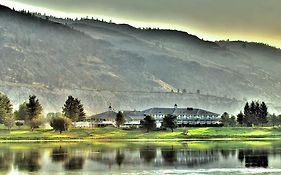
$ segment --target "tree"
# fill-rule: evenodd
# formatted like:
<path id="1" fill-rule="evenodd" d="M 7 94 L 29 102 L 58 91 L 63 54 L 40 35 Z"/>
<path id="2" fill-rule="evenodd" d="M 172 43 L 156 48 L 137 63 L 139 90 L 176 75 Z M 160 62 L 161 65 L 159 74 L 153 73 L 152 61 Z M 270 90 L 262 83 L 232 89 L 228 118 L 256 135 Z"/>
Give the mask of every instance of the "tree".
<path id="1" fill-rule="evenodd" d="M 13 127 L 15 122 L 14 117 L 12 114 L 10 116 L 6 116 L 3 121 L 3 123 L 8 129 L 10 131 L 12 127 Z"/>
<path id="2" fill-rule="evenodd" d="M 28 103 L 25 102 L 20 105 L 18 110 L 14 112 L 15 118 L 17 120 L 22 120 L 26 121 L 28 118 L 28 113 L 26 104 Z"/>
<path id="3" fill-rule="evenodd" d="M 260 106 L 260 110 L 259 121 L 262 125 L 262 126 L 268 122 L 267 115 L 268 117 L 268 109 L 265 103 L 263 101 Z"/>
<path id="4" fill-rule="evenodd" d="M 56 117 L 52 118 L 50 122 L 50 126 L 56 131 L 59 131 L 61 135 L 62 131 L 66 131 L 69 130 L 70 126 L 71 128 L 72 122 L 69 118 L 63 117 Z"/>
<path id="5" fill-rule="evenodd" d="M 86 119 L 86 115 L 84 111 L 84 106 L 82 105 L 80 100 L 76 98 L 75 100 L 78 106 L 79 112 L 78 122 L 79 121 L 84 121 Z"/>
<path id="6" fill-rule="evenodd" d="M 63 117 L 62 113 L 60 112 L 55 112 L 57 113 L 51 112 L 46 115 L 46 120 L 49 124 L 50 122 L 53 118 L 62 117 Z"/>
<path id="7" fill-rule="evenodd" d="M 38 128 L 42 123 L 42 113 L 43 109 L 39 101 L 36 96 L 32 95 L 34 96 L 29 96 L 29 102 L 25 105 L 27 106 L 27 110 L 28 114 L 27 123 L 30 127 L 32 131 L 36 128 Z"/>
<path id="8" fill-rule="evenodd" d="M 241 110 L 240 112 L 237 116 L 237 123 L 241 125 L 239 126 L 242 126 L 244 121 L 244 116 Z"/>
<path id="9" fill-rule="evenodd" d="M 251 116 L 249 115 L 251 115 L 249 103 L 247 102 L 244 108 L 244 119 L 243 123 L 247 126 L 251 126 L 251 124 L 250 120 Z"/>
<path id="10" fill-rule="evenodd" d="M 226 127 L 229 126 L 229 119 L 230 121 L 229 114 L 226 112 L 224 112 L 221 117 L 221 123 L 224 124 L 222 125 Z"/>
<path id="11" fill-rule="evenodd" d="M 172 131 L 172 133 L 177 126 L 177 116 L 169 114 L 167 115 L 163 118 L 163 124 L 165 128 L 170 128 Z"/>
<path id="12" fill-rule="evenodd" d="M 4 124 L 10 131 L 11 129 L 14 124 L 14 117 L 12 111 L 12 105 L 9 98 L 5 95 L 1 93 L 0 94 L 0 123 Z"/>
<path id="13" fill-rule="evenodd" d="M 82 105 L 80 100 L 71 96 L 68 96 L 68 98 L 65 103 L 63 108 L 63 112 L 64 116 L 65 116 L 73 121 L 71 122 L 75 122 L 79 121 L 84 120 L 85 115 L 84 110 L 84 109 L 83 105 Z"/>
<path id="14" fill-rule="evenodd" d="M 228 125 L 232 127 L 235 127 L 237 123 L 236 124 L 236 120 L 235 116 L 231 116 L 229 120 L 229 121 Z"/>
<path id="15" fill-rule="evenodd" d="M 16 122 L 15 124 L 19 129 L 22 125 L 23 126 L 24 123 L 22 122 Z"/>
<path id="16" fill-rule="evenodd" d="M 147 131 L 148 132 L 153 129 L 156 128 L 156 123 L 155 119 L 148 115 L 146 116 L 145 116 L 144 120 L 141 121 L 141 124 L 142 128 L 146 129 Z"/>
<path id="17" fill-rule="evenodd" d="M 4 124 L 2 123 L 4 123 L 4 119 L 8 117 L 12 117 L 13 116 L 12 113 L 12 105 L 9 98 L 4 94 L 0 93 L 0 123 Z"/>
<path id="18" fill-rule="evenodd" d="M 258 125 L 262 125 L 262 126 L 268 122 L 267 116 L 268 114 L 267 107 L 265 103 L 263 102 L 261 103 L 252 101 L 250 105 L 249 105 L 248 101 L 246 104 L 244 108 L 244 118 L 243 123 L 247 126 Z"/>
<path id="19" fill-rule="evenodd" d="M 123 113 L 120 111 L 119 111 L 116 116 L 115 122 L 116 120 L 116 125 L 118 128 L 125 123 L 125 119 Z"/>

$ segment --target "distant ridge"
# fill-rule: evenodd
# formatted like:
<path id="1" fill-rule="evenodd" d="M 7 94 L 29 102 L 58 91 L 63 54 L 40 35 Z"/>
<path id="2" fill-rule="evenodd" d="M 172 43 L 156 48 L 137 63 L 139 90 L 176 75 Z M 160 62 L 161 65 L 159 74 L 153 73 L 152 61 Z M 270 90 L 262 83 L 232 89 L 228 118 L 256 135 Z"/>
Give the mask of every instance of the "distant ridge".
<path id="1" fill-rule="evenodd" d="M 281 61 L 281 50 L 266 45 L 254 43 L 221 41 L 217 42 L 204 41 L 196 36 L 183 32 L 171 30 L 145 29 L 138 29 L 128 25 L 109 23 L 93 20 L 78 20 L 60 19 L 21 12 L 16 12 L 0 5 L 0 80 L 1 84 L 0 90 L 10 95 L 16 105 L 32 94 L 38 95 L 48 110 L 61 110 L 61 106 L 67 95 L 73 95 L 81 98 L 90 112 L 103 111 L 110 104 L 122 109 L 144 109 L 150 106 L 168 107 L 176 103 L 182 106 L 192 106 L 216 112 L 236 112 L 240 110 L 246 100 L 263 100 L 277 107 L 281 100 L 281 77 L 280 73 Z"/>

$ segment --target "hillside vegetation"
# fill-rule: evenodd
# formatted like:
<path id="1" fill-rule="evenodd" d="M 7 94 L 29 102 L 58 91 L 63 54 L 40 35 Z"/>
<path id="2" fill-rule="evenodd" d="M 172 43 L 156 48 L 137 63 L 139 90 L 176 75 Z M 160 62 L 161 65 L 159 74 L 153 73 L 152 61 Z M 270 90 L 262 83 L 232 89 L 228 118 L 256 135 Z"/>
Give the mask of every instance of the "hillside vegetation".
<path id="1" fill-rule="evenodd" d="M 147 29 L 138 29 L 130 26 L 91 20 L 79 20 L 75 21 L 50 18 L 46 19 L 29 14 L 13 11 L 0 5 L 0 80 L 1 84 L 0 90 L 8 94 L 15 104 L 21 103 L 29 94 L 36 94 L 44 104 L 46 110 L 60 111 L 63 102 L 68 94 L 80 97 L 84 103 L 88 112 L 99 112 L 105 110 L 110 103 L 117 109 L 142 109 L 154 106 L 163 106 L 167 107 L 177 103 L 181 106 L 190 106 L 204 108 L 217 112 L 227 111 L 236 113 L 243 103 L 234 99 L 253 98 L 273 103 L 273 106 L 277 106 L 280 100 L 281 82 L 280 73 L 277 68 L 281 67 L 281 51 L 264 45 L 241 42 L 208 42 L 183 32 L 167 30 Z M 191 93 L 168 93 L 180 89 Z M 199 89 L 201 94 L 193 93 Z"/>

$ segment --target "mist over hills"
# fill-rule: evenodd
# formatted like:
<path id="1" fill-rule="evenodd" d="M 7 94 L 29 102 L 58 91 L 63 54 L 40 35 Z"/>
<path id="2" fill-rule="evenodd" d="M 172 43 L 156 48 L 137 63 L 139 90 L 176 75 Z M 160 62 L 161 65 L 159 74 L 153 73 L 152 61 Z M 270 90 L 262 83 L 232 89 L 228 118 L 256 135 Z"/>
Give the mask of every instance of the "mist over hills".
<path id="1" fill-rule="evenodd" d="M 202 40 L 195 36 L 179 31 L 151 29 L 138 29 L 128 25 L 109 23 L 90 19 L 72 20 L 49 18 L 13 11 L 0 5 L 0 90 L 8 94 L 16 105 L 26 100 L 29 94 L 36 94 L 42 102 L 47 111 L 60 111 L 67 95 L 73 95 L 82 99 L 86 109 L 89 114 L 104 111 L 110 103 L 115 109 L 143 109 L 156 106 L 170 107 L 177 103 L 183 107 L 192 106 L 211 110 L 220 113 L 224 111 L 237 112 L 244 103 L 243 99 L 258 99 L 271 103 L 272 107 L 280 105 L 281 95 L 281 74 L 279 70 L 281 63 L 281 50 L 261 44 L 242 42 L 230 42 L 226 41 L 212 42 Z M 186 89 L 187 93 L 182 93 L 182 89 Z M 194 93 L 199 89 L 201 94 Z"/>

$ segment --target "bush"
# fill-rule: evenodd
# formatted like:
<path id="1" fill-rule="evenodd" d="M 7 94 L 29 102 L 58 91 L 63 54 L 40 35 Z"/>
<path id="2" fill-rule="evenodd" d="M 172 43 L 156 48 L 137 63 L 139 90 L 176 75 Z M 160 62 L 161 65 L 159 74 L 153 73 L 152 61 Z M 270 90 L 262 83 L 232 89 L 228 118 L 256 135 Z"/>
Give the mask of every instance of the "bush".
<path id="1" fill-rule="evenodd" d="M 19 128 L 25 124 L 22 122 L 16 122 L 15 125 L 19 127 Z"/>
<path id="2" fill-rule="evenodd" d="M 56 131 L 60 131 L 58 132 L 62 133 L 62 131 L 66 131 L 69 130 L 72 124 L 72 122 L 69 118 L 63 117 L 55 117 L 53 118 L 52 118 L 50 122 L 50 126 Z"/>

